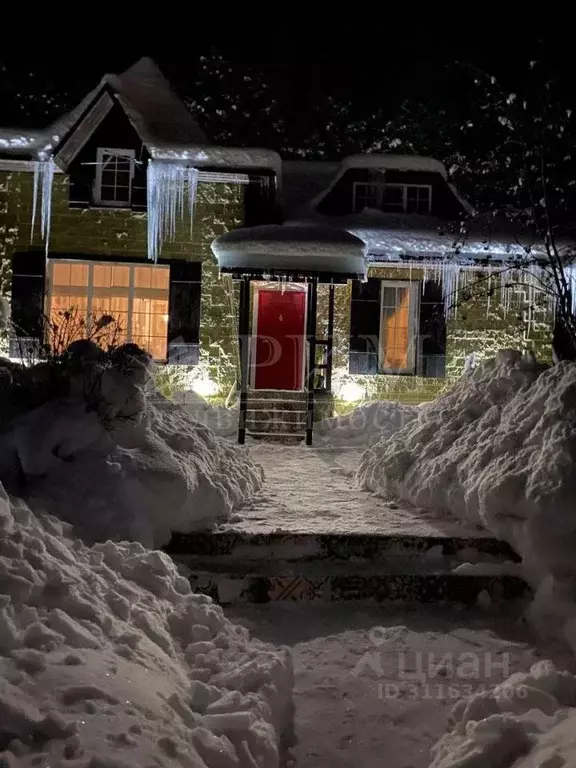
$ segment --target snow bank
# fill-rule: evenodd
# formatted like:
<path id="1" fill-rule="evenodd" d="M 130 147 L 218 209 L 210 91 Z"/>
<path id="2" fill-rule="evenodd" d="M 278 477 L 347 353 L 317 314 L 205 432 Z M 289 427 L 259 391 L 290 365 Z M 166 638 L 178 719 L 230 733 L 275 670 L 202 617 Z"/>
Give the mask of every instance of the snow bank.
<path id="1" fill-rule="evenodd" d="M 345 416 L 324 419 L 315 425 L 314 438 L 315 445 L 327 447 L 340 447 L 369 446 L 381 439 L 388 439 L 400 429 L 413 420 L 421 411 L 420 407 L 389 401 L 377 401 L 361 405 Z"/>
<path id="2" fill-rule="evenodd" d="M 248 631 L 231 623 L 208 597 L 191 594 L 188 581 L 178 574 L 172 560 L 162 552 L 148 550 L 136 543 L 86 545 L 70 538 L 71 526 L 52 517 L 34 514 L 23 502 L 11 502 L 0 485 L 0 764 L 6 767 L 67 766 L 78 768 L 140 768 L 174 765 L 190 768 L 276 768 L 292 738 L 292 668 L 289 650 L 279 650 L 250 639 Z"/>
<path id="3" fill-rule="evenodd" d="M 228 408 L 220 406 L 213 406 L 196 393 L 192 391 L 187 391 L 174 394 L 173 401 L 183 406 L 188 413 L 196 420 L 213 431 L 215 435 L 220 437 L 233 438 L 237 437 L 238 427 L 238 410 L 234 408 Z"/>
<path id="4" fill-rule="evenodd" d="M 442 738 L 432 750 L 433 758 L 431 768 L 473 768 L 559 768 L 576 765 L 576 677 L 567 672 L 558 672 L 551 661 L 542 661 L 533 665 L 529 673 L 517 673 L 490 691 L 478 693 L 467 700 L 460 700 L 454 708 L 452 716 L 453 730 Z"/>
<path id="5" fill-rule="evenodd" d="M 155 548 L 168 542 L 171 532 L 205 529 L 228 519 L 234 510 L 252 496 L 263 482 L 262 472 L 245 450 L 215 436 L 211 430 L 196 421 L 182 406 L 162 400 L 152 391 L 147 362 L 131 354 L 114 363 L 83 360 L 78 372 L 73 364 L 66 365 L 66 381 L 57 383 L 58 396 L 18 413 L 23 394 L 30 398 L 30 385 L 7 387 L 0 412 L 5 431 L 0 436 L 0 479 L 11 493 L 25 497 L 34 511 L 46 511 L 72 523 L 83 540 L 90 542 L 111 538 L 136 541 Z M 39 365 L 25 374 L 27 378 L 54 374 Z M 17 372 L 4 369 L 7 379 Z"/>
<path id="6" fill-rule="evenodd" d="M 566 363 L 548 368 L 507 349 L 460 379 L 452 391 L 431 403 L 404 429 L 387 441 L 381 441 L 363 455 L 358 471 L 358 479 L 362 486 L 389 497 L 396 497 L 440 514 L 451 513 L 487 528 L 500 538 L 509 541 L 523 556 L 533 581 L 538 584 L 550 574 L 560 579 L 576 577 L 573 555 L 576 544 L 576 520 L 573 513 L 576 484 L 574 461 L 576 454 L 576 364 Z"/>

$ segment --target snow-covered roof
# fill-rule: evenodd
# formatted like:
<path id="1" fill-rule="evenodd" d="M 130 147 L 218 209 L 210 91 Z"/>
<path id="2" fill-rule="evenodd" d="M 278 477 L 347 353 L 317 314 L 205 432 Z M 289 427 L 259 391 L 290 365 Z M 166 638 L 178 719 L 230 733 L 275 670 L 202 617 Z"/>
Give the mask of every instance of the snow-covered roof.
<path id="1" fill-rule="evenodd" d="M 296 160 L 298 161 L 282 161 L 282 177 L 281 200 L 282 207 L 289 219 L 298 215 L 307 208 L 311 201 L 327 188 L 340 169 L 340 162 Z"/>
<path id="2" fill-rule="evenodd" d="M 282 170 L 282 162 L 280 157 L 275 151 L 257 148 L 242 148 L 202 145 L 192 146 L 152 145 L 150 149 L 152 158 L 159 161 L 181 163 L 195 167 L 265 168 L 273 170 L 280 177 Z"/>
<path id="3" fill-rule="evenodd" d="M 221 268 L 231 270 L 283 271 L 288 272 L 316 272 L 324 274 L 366 276 L 366 261 L 364 255 L 364 244 L 359 238 L 348 232 L 327 226 L 294 224 L 290 225 L 268 225 L 234 230 L 218 237 L 212 244 L 212 249 Z"/>
<path id="4" fill-rule="evenodd" d="M 341 164 L 342 171 L 354 168 L 366 169 L 389 170 L 409 171 L 432 172 L 441 174 L 444 179 L 447 179 L 447 172 L 444 164 L 435 159 L 428 157 L 413 155 L 385 154 L 362 154 L 345 157 Z"/>
<path id="5" fill-rule="evenodd" d="M 173 90 L 152 59 L 144 57 L 120 75 L 106 74 L 95 88 L 74 108 L 42 131 L 23 131 L 15 129 L 0 129 L 0 154 L 35 159 L 43 152 L 49 152 L 55 150 L 89 111 L 100 93 L 111 90 L 145 145 L 177 146 L 207 144 L 208 140 L 195 119 Z"/>

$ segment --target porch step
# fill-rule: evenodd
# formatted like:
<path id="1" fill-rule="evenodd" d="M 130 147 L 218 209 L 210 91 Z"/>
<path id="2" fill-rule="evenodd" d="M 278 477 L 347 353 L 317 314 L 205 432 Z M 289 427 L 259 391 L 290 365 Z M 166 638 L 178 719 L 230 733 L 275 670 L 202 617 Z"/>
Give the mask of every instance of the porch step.
<path id="1" fill-rule="evenodd" d="M 503 567 L 501 573 L 494 574 L 494 567 L 507 561 L 518 563 L 519 557 L 507 544 L 487 537 L 463 539 L 452 537 L 382 536 L 365 535 L 250 534 L 233 530 L 213 533 L 175 534 L 166 549 L 196 591 L 206 593 L 222 604 L 247 601 L 304 600 L 328 601 L 367 599 L 394 601 L 452 602 L 469 605 L 475 604 L 482 593 L 494 602 L 522 597 L 528 592 L 528 586 L 511 565 Z M 474 550 L 480 559 L 489 557 L 489 561 L 475 573 L 454 571 Z"/>
<path id="2" fill-rule="evenodd" d="M 298 391 L 264 390 L 248 391 L 247 400 L 246 431 L 249 436 L 261 439 L 267 439 L 278 441 L 286 438 L 291 441 L 304 439 L 306 433 L 307 393 Z"/>

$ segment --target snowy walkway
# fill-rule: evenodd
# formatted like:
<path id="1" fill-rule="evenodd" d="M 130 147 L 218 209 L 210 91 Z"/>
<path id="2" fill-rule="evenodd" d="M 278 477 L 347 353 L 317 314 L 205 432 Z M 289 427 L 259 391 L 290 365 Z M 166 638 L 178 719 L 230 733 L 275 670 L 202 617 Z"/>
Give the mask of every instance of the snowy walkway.
<path id="1" fill-rule="evenodd" d="M 318 607 L 298 604 L 275 603 L 264 606 L 244 605 L 227 611 L 230 618 L 245 624 L 261 639 L 292 646 L 295 666 L 296 731 L 299 742 L 295 751 L 299 768 L 428 768 L 430 748 L 445 731 L 450 711 L 456 700 L 483 686 L 494 686 L 514 672 L 527 670 L 536 658 L 526 628 L 511 623 L 509 613 L 499 618 L 490 613 L 468 611 L 447 616 L 445 609 L 419 606 L 416 610 L 381 607 L 361 603 Z M 464 677 L 466 662 L 469 676 L 471 658 L 477 659 L 480 672 L 477 677 Z M 444 671 L 434 676 L 429 673 L 444 655 Z M 406 675 L 424 669 L 423 679 L 407 679 Z M 451 663 L 456 676 L 448 677 Z"/>
<path id="2" fill-rule="evenodd" d="M 457 521 L 439 520 L 424 511 L 390 505 L 376 495 L 354 488 L 354 473 L 360 454 L 357 450 L 311 448 L 260 443 L 251 443 L 250 450 L 253 458 L 264 467 L 266 478 L 265 484 L 253 501 L 239 511 L 239 521 L 228 527 L 243 531 L 265 533 L 281 530 L 287 532 L 316 534 L 327 533 L 361 533 L 387 535 L 406 535 L 476 537 L 490 536 L 489 533 Z"/>

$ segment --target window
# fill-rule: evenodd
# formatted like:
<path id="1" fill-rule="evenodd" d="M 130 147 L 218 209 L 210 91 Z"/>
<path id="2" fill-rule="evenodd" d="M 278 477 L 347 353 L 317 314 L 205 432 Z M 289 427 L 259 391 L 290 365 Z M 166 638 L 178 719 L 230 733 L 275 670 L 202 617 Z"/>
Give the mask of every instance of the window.
<path id="1" fill-rule="evenodd" d="M 353 212 L 362 212 L 366 207 L 387 212 L 429 214 L 431 210 L 431 185 L 387 184 L 379 182 L 355 182 L 353 186 Z"/>
<path id="2" fill-rule="evenodd" d="M 170 269 L 166 266 L 112 264 L 99 262 L 53 260 L 49 262 L 48 313 L 52 324 L 61 324 L 62 312 L 73 310 L 78 318 L 83 318 L 88 326 L 104 315 L 111 315 L 117 322 L 110 332 L 119 331 L 118 343 L 134 342 L 151 353 L 154 359 L 164 361 L 167 356 Z"/>
<path id="3" fill-rule="evenodd" d="M 381 309 L 379 361 L 379 368 L 382 373 L 415 373 L 415 344 L 417 332 L 417 323 L 419 311 L 419 283 L 404 281 L 381 281 Z"/>
<path id="4" fill-rule="evenodd" d="M 99 148 L 97 152 L 96 178 L 95 183 L 94 201 L 99 205 L 114 207 L 128 207 L 131 203 L 132 187 L 135 158 L 133 150 L 119 149 Z"/>

